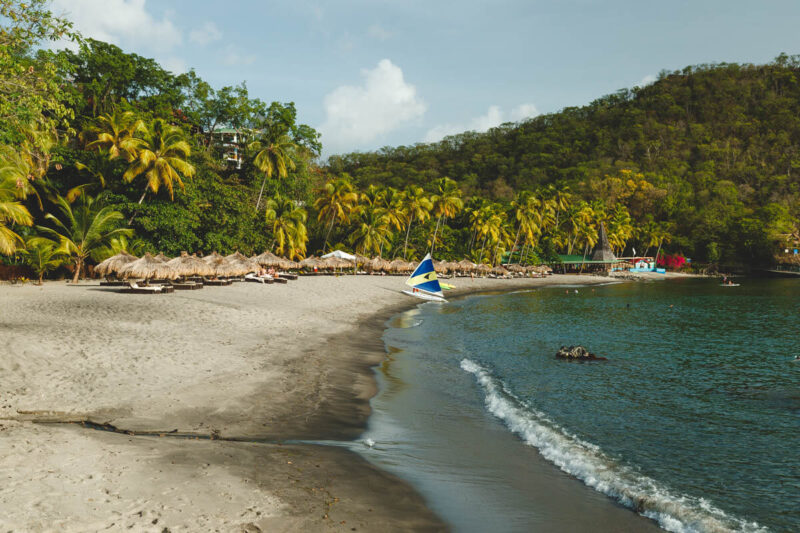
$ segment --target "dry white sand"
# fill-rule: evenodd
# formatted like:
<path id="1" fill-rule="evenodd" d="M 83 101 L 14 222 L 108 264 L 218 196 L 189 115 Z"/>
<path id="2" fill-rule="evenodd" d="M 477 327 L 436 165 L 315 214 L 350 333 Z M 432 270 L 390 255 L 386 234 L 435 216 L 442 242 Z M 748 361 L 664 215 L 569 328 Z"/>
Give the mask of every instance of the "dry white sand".
<path id="1" fill-rule="evenodd" d="M 400 293 L 404 279 L 399 277 L 304 277 L 283 286 L 243 283 L 164 295 L 133 295 L 89 284 L 46 283 L 43 287 L 0 285 L 0 531 L 89 531 L 106 529 L 214 531 L 371 530 L 439 529 L 443 527 L 411 488 L 344 451 L 328 447 L 276 444 L 250 441 L 356 437 L 363 427 L 376 386 L 368 368 L 383 359 L 379 331 L 388 315 L 415 302 Z M 460 292 L 560 283 L 599 283 L 607 279 L 585 276 L 554 276 L 545 280 L 453 280 Z M 154 437 L 101 432 L 75 425 L 33 423 L 72 420 L 105 423 L 135 433 L 150 432 Z M 240 442 L 171 438 L 169 432 L 248 441 Z"/>

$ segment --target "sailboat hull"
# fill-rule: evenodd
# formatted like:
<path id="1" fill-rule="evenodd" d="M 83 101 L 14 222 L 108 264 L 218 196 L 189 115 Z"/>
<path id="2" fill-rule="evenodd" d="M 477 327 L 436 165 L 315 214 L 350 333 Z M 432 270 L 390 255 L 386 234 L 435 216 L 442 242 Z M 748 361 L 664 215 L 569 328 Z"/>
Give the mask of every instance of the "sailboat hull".
<path id="1" fill-rule="evenodd" d="M 417 298 L 429 301 L 448 302 L 445 298 L 430 294 L 419 291 L 415 292 L 407 290 L 402 290 L 403 293 Z"/>

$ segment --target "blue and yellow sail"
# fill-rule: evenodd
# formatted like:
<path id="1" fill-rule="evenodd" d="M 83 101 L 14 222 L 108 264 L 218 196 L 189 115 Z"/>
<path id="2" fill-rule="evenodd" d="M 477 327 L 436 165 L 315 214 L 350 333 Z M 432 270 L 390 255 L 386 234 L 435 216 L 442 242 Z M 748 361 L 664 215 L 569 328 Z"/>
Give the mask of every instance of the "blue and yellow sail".
<path id="1" fill-rule="evenodd" d="M 430 254 L 427 254 L 405 283 L 412 287 L 413 292 L 420 291 L 434 296 L 443 297 L 442 289 L 439 283 Z"/>

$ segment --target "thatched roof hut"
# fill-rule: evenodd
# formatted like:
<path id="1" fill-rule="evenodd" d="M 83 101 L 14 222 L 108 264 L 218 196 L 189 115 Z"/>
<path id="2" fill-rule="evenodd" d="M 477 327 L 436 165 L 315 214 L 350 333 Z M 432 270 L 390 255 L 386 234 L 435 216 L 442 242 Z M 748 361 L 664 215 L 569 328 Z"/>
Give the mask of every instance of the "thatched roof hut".
<path id="1" fill-rule="evenodd" d="M 119 269 L 118 274 L 127 278 L 140 278 L 149 279 L 153 278 L 174 279 L 179 276 L 174 269 L 147 252 L 143 257 L 127 264 Z"/>
<path id="2" fill-rule="evenodd" d="M 526 271 L 527 270 L 523 267 L 517 264 L 511 264 L 509 265 L 505 265 L 505 267 L 508 271 L 516 273 L 525 273 Z"/>
<path id="3" fill-rule="evenodd" d="M 178 276 L 210 276 L 215 274 L 215 270 L 210 264 L 195 256 L 191 256 L 186 252 L 181 252 L 180 256 L 172 259 L 165 264 L 175 271 Z"/>
<path id="4" fill-rule="evenodd" d="M 122 252 L 106 259 L 97 265 L 94 269 L 95 272 L 103 276 L 118 272 L 120 268 L 129 263 L 137 260 L 137 257 L 122 250 Z"/>
<path id="5" fill-rule="evenodd" d="M 160 261 L 165 263 L 172 259 L 162 253 L 159 252 L 158 254 L 154 256 L 154 258 Z"/>

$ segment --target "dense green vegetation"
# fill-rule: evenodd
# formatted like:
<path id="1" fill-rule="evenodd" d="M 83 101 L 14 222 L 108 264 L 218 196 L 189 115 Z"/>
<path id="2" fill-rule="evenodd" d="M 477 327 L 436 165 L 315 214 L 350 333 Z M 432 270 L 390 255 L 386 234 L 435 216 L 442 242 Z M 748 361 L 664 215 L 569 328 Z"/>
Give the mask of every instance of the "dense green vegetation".
<path id="1" fill-rule="evenodd" d="M 582 201 L 607 212 L 622 204 L 630 213 L 633 233 L 626 243 L 644 251 L 650 226 L 668 231 L 672 236 L 669 248 L 703 261 L 733 263 L 770 262 L 777 243 L 784 234 L 798 234 L 797 218 L 800 207 L 800 58 L 782 55 L 769 65 L 718 64 L 690 67 L 678 72 L 663 72 L 654 84 L 606 96 L 586 106 L 537 117 L 520 124 L 507 124 L 484 133 L 466 133 L 446 138 L 439 143 L 382 149 L 376 152 L 348 154 L 331 158 L 328 169 L 334 174 L 349 172 L 357 186 L 379 183 L 403 188 L 410 183 L 425 186 L 443 175 L 455 179 L 465 194 L 507 203 L 522 191 L 539 191 L 542 198 L 552 194 L 547 191 L 570 191 L 572 204 L 562 219 L 581 216 Z"/>
<path id="2" fill-rule="evenodd" d="M 295 258 L 340 247 L 367 255 L 418 258 L 433 249 L 437 257 L 496 263 L 510 251 L 529 263 L 554 258 L 558 253 L 585 254 L 595 245 L 602 222 L 617 254 L 653 254 L 657 249 L 689 255 L 697 262 L 719 264 L 772 263 L 776 248 L 798 236 L 800 141 L 800 58 L 783 56 L 764 66 L 726 64 L 694 67 L 662 75 L 652 86 L 621 91 L 587 105 L 478 133 L 463 133 L 436 143 L 335 156 L 320 164 L 321 138 L 313 128 L 298 122 L 295 104 L 252 99 L 244 83 L 215 89 L 192 72 L 174 75 L 154 61 L 72 33 L 68 22 L 51 16 L 44 1 L 0 0 L 0 255 L 6 263 L 27 263 L 39 275 L 54 271 L 61 263 L 72 264 L 76 277 L 88 265 L 120 250 L 177 255 L 180 251 L 254 254 L 268 250 Z M 74 51 L 48 51 L 43 43 L 66 38 L 78 44 Z M 237 132 L 236 138 L 222 142 L 221 131 Z M 225 161 L 234 148 L 239 164 Z"/>

